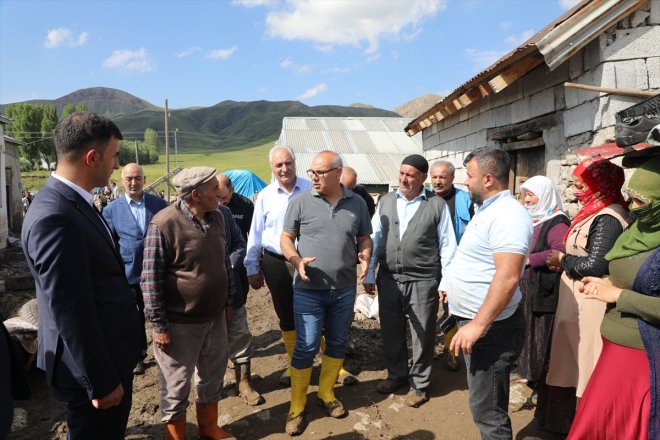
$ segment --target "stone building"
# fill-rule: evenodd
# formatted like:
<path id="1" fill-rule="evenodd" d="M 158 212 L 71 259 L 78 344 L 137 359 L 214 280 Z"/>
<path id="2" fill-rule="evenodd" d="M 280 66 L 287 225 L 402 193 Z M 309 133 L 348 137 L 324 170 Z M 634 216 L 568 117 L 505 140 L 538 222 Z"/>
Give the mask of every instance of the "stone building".
<path id="1" fill-rule="evenodd" d="M 19 157 L 19 147 L 21 142 L 8 136 L 4 135 L 4 126 L 11 123 L 10 119 L 0 115 L 0 182 L 5 182 L 5 190 L 0 192 L 0 249 L 6 247 L 8 237 L 11 232 L 14 237 L 20 237 L 20 232 L 22 224 L 22 205 Z"/>
<path id="2" fill-rule="evenodd" d="M 457 168 L 457 182 L 462 183 L 465 176 L 462 161 L 467 152 L 482 146 L 497 146 L 510 152 L 513 164 L 511 188 L 515 193 L 526 179 L 537 174 L 546 175 L 558 183 L 560 190 L 565 190 L 572 169 L 578 162 L 577 150 L 610 142 L 614 139 L 615 114 L 660 92 L 660 0 L 584 0 L 555 20 L 523 44 L 465 83 L 431 108 L 410 122 L 405 129 L 410 136 L 422 132 L 424 154 L 431 161 L 440 158 L 451 161 Z M 578 88 L 566 83 L 595 87 L 592 91 Z M 565 191 L 568 200 L 573 196 Z"/>

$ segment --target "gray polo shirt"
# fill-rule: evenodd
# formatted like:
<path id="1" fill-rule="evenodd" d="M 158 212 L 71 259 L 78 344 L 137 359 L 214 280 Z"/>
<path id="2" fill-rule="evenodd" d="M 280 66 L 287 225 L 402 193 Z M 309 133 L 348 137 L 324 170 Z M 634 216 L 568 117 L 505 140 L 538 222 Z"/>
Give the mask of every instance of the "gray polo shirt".
<path id="1" fill-rule="evenodd" d="M 284 231 L 296 234 L 298 241 L 298 251 L 302 257 L 317 257 L 307 267 L 306 272 L 311 280 L 305 282 L 296 274 L 294 280 L 294 288 L 321 290 L 340 289 L 356 286 L 356 271 L 357 257 L 356 236 L 370 236 L 372 230 L 368 209 L 363 199 L 344 187 L 342 196 L 335 208 L 312 188 L 291 201 L 287 209 L 283 226 Z"/>

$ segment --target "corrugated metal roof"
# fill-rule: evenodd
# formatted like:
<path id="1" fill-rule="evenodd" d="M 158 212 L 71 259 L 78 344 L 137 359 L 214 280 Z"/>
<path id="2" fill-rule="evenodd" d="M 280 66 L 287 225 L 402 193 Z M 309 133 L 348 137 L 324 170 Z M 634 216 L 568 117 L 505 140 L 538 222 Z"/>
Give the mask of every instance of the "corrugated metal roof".
<path id="1" fill-rule="evenodd" d="M 458 110 L 466 108 L 473 103 L 502 90 L 493 88 L 491 81 L 507 70 L 517 66 L 527 71 L 537 66 L 539 62 L 544 62 L 552 69 L 564 62 L 614 23 L 642 4 L 646 0 L 583 0 L 558 18 L 554 20 L 520 46 L 505 55 L 483 71 L 467 81 L 436 104 L 409 123 L 405 129 L 408 134 L 413 135 Z M 535 58 L 543 57 L 535 63 Z"/>
<path id="2" fill-rule="evenodd" d="M 362 184 L 398 186 L 398 178 L 400 163 L 409 154 L 423 154 L 421 136 L 409 137 L 402 130 L 410 120 L 406 118 L 319 118 L 289 117 L 284 119 L 282 132 L 280 136 L 281 143 L 291 148 L 296 156 L 296 167 L 298 176 L 306 177 L 306 170 L 309 169 L 314 156 L 319 152 L 326 149 L 338 152 L 346 165 L 353 167 L 358 175 L 358 182 Z"/>

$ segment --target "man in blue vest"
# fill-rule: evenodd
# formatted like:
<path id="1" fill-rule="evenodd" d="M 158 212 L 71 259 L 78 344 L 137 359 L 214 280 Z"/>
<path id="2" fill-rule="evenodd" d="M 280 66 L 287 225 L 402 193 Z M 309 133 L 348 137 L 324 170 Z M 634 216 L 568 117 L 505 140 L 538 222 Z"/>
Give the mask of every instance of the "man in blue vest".
<path id="1" fill-rule="evenodd" d="M 389 394 L 409 384 L 410 390 L 405 400 L 406 406 L 417 407 L 429 400 L 427 391 L 430 381 L 435 339 L 435 331 L 439 301 L 438 287 L 442 269 L 452 258 L 456 248 L 456 241 L 450 218 L 449 210 L 444 200 L 423 187 L 428 173 L 428 163 L 422 155 L 414 154 L 405 158 L 400 166 L 399 179 L 399 189 L 383 196 L 372 222 L 374 247 L 369 272 L 364 284 L 366 293 L 373 293 L 377 284 L 383 351 L 389 376 L 376 387 L 379 393 Z M 406 340 L 406 320 L 410 327 L 412 342 L 412 362 L 409 370 Z M 376 266 L 379 266 L 378 277 L 375 277 Z"/>
<path id="2" fill-rule="evenodd" d="M 433 190 L 436 195 L 444 199 L 449 209 L 456 237 L 457 244 L 460 243 L 461 238 L 468 223 L 474 214 L 474 206 L 471 200 L 468 192 L 456 188 L 453 184 L 455 176 L 455 166 L 449 161 L 440 160 L 434 162 L 431 166 L 431 181 Z M 456 326 L 445 333 L 444 338 L 444 345 L 445 349 L 444 354 L 443 366 L 450 371 L 458 371 L 460 365 L 456 356 L 448 350 L 452 338 L 457 330 Z M 448 314 L 448 307 L 445 301 L 443 304 L 445 318 Z"/>
<path id="3" fill-rule="evenodd" d="M 154 215 L 167 206 L 166 202 L 157 196 L 143 192 L 143 188 L 146 181 L 143 170 L 138 164 L 128 163 L 122 170 L 122 183 L 125 189 L 124 197 L 118 197 L 104 209 L 103 215 L 119 248 L 125 268 L 125 272 L 139 311 L 143 330 L 141 334 L 144 348 L 141 359 L 134 370 L 134 374 L 143 374 L 145 369 L 144 360 L 146 356 L 146 334 L 144 330 L 144 303 L 140 283 L 142 269 L 144 242 L 147 226 Z"/>

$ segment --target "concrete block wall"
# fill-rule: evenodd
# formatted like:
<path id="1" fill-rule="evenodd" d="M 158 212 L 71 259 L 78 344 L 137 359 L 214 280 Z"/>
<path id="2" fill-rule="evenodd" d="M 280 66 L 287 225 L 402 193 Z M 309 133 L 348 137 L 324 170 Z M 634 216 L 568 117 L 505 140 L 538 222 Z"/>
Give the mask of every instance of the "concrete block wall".
<path id="1" fill-rule="evenodd" d="M 565 88 L 563 83 L 568 81 L 592 86 L 641 90 L 660 89 L 660 0 L 652 0 L 608 30 L 552 72 L 544 63 L 499 93 L 490 96 L 426 129 L 432 135 L 425 136 L 423 145 L 427 158 L 452 160 L 457 169 L 457 179 L 462 170 L 462 161 L 467 152 L 479 147 L 499 144 L 487 139 L 487 130 L 523 122 L 546 114 L 559 113 L 562 124 L 544 131 L 543 135 L 546 146 L 547 175 L 556 180 L 570 202 L 572 195 L 569 177 L 578 161 L 575 152 L 584 147 L 613 141 L 614 135 L 615 113 L 644 100 L 640 98 Z"/>

